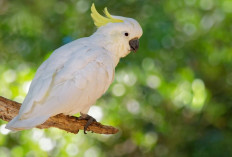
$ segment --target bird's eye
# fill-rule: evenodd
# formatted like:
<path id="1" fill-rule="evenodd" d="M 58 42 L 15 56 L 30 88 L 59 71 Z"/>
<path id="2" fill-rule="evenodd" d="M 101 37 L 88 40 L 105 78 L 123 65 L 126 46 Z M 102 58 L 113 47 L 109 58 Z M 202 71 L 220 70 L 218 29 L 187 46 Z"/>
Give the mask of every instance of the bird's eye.
<path id="1" fill-rule="evenodd" d="M 130 34 L 126 32 L 124 35 L 127 36 Z"/>

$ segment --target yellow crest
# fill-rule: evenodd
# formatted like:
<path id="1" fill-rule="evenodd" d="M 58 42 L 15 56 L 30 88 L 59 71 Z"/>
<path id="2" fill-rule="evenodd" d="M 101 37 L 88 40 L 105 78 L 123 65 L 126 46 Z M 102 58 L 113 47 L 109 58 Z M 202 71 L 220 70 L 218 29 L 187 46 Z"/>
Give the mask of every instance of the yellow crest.
<path id="1" fill-rule="evenodd" d="M 104 15 L 105 13 L 106 17 L 103 16 L 98 13 L 95 7 L 94 2 L 91 7 L 91 17 L 93 18 L 94 24 L 98 27 L 100 27 L 106 25 L 108 23 L 116 23 L 123 22 L 123 20 L 117 19 L 112 17 L 109 13 L 107 9 L 108 8 L 104 8 Z"/>

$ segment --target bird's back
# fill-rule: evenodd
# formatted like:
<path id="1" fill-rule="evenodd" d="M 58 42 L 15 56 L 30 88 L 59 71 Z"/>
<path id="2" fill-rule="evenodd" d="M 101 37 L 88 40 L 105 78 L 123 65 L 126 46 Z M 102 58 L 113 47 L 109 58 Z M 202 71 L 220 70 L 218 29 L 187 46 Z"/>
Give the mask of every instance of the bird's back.
<path id="1" fill-rule="evenodd" d="M 28 93 L 20 109 L 19 114 L 12 122 L 8 123 L 8 128 L 12 129 L 17 128 L 22 128 L 25 126 L 26 129 L 30 128 L 42 123 L 51 116 L 62 113 L 71 115 L 80 112 L 87 113 L 91 105 L 93 105 L 98 98 L 107 90 L 113 79 L 114 75 L 114 68 L 113 59 L 109 52 L 108 52 L 102 47 L 96 45 L 92 46 L 87 42 L 88 38 L 84 38 L 72 42 L 54 51 L 52 55 L 39 67 L 32 82 Z M 29 126 L 23 122 L 31 119 L 32 121 Z"/>

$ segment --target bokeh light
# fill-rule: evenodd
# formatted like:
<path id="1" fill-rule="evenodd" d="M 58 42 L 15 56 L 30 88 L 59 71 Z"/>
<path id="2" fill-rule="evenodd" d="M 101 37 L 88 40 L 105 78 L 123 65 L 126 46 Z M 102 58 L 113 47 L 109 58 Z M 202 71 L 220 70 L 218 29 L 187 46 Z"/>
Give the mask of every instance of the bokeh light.
<path id="1" fill-rule="evenodd" d="M 232 2 L 228 0 L 164 0 L 160 1 L 148 0 L 144 1 L 132 0 L 119 0 L 117 1 L 95 1 L 96 8 L 101 12 L 106 6 L 111 14 L 134 18 L 141 24 L 144 33 L 140 40 L 140 47 L 137 53 L 131 53 L 126 57 L 121 59 L 115 71 L 115 78 L 108 91 L 90 109 L 89 114 L 104 124 L 116 126 L 120 131 L 115 135 L 101 135 L 89 133 L 85 136 L 82 131 L 76 135 L 54 128 L 40 130 L 36 128 L 15 133 L 5 129 L 6 122 L 0 119 L 0 157 L 41 157 L 55 156 L 62 157 L 68 156 L 101 157 L 126 156 L 131 157 L 170 157 L 205 157 L 232 156 L 231 148 L 232 144 L 232 109 L 232 50 L 231 46 L 232 36 Z M 53 0 L 47 1 L 14 1 L 0 0 L 0 96 L 22 103 L 27 93 L 32 80 L 39 65 L 50 56 L 55 49 L 78 38 L 89 36 L 96 30 L 90 15 L 90 7 L 93 1 L 85 0 L 57 1 Z"/>

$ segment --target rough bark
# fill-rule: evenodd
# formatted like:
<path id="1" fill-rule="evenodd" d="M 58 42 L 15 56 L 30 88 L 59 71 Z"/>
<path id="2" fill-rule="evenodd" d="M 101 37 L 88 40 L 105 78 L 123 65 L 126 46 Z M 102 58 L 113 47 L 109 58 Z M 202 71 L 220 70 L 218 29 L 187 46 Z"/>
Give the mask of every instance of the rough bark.
<path id="1" fill-rule="evenodd" d="M 83 130 L 85 125 L 87 121 L 85 120 L 77 120 L 77 118 L 73 116 L 69 116 L 61 114 L 54 116 L 49 118 L 46 122 L 38 126 L 37 127 L 37 128 L 44 129 L 52 127 L 54 127 L 76 134 L 80 131 L 78 130 Z M 21 104 L 11 100 L 5 98 L 0 96 L 0 119 L 1 119 L 5 121 L 9 121 L 15 117 L 17 115 L 20 108 Z M 97 122 L 93 122 L 88 128 L 87 131 L 89 131 L 100 134 L 114 134 L 118 132 L 118 129 L 115 128 L 111 126 L 107 126 L 103 125 L 102 124 Z"/>

